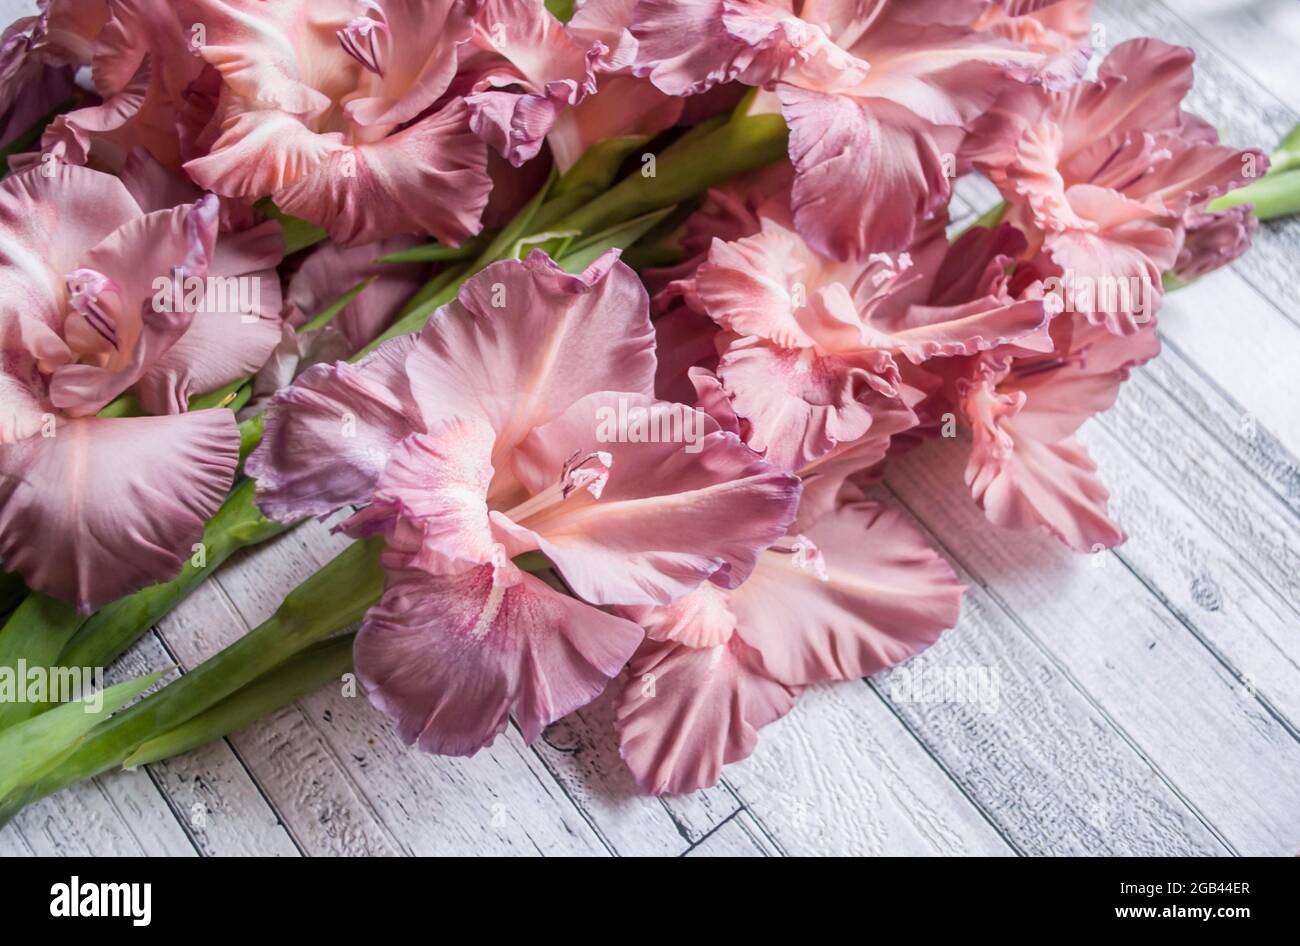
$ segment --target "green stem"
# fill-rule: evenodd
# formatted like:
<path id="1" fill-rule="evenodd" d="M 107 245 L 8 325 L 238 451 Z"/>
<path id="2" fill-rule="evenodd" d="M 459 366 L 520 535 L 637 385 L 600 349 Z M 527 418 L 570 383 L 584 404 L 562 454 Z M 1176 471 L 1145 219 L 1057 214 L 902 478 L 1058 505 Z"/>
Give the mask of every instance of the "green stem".
<path id="1" fill-rule="evenodd" d="M 1271 173 L 1248 185 L 1237 189 L 1212 202 L 1209 207 L 1213 212 L 1245 204 L 1254 204 L 1253 214 L 1261 220 L 1268 220 L 1300 212 L 1300 170 L 1288 170 L 1275 174 Z"/>
<path id="2" fill-rule="evenodd" d="M 61 651 L 86 620 L 73 606 L 34 591 L 27 595 L 0 630 L 0 666 L 11 668 L 17 673 L 20 659 L 29 667 L 50 667 L 57 663 Z M 0 702 L 0 730 L 38 714 L 40 704 L 24 701 Z"/>
<path id="3" fill-rule="evenodd" d="M 312 646 L 177 727 L 143 742 L 122 764 L 129 769 L 179 755 L 225 737 L 294 702 L 351 670 L 354 634 L 346 634 Z"/>
<path id="4" fill-rule="evenodd" d="M 730 178 L 781 159 L 786 153 L 787 132 L 782 116 L 773 114 L 738 116 L 707 133 L 676 144 L 657 157 L 653 175 L 649 176 L 638 170 L 598 197 L 553 223 L 549 229 L 595 233 L 614 225 L 687 200 Z"/>
<path id="5" fill-rule="evenodd" d="M 313 644 L 323 640 L 361 618 L 380 597 L 384 577 L 379 560 L 383 540 L 376 538 L 356 542 L 289 594 L 272 617 L 188 673 L 108 720 L 90 733 L 82 744 L 56 766 L 23 782 L 22 803 L 28 803 L 74 783 L 121 765 L 142 744 L 171 730 L 212 707 Z"/>

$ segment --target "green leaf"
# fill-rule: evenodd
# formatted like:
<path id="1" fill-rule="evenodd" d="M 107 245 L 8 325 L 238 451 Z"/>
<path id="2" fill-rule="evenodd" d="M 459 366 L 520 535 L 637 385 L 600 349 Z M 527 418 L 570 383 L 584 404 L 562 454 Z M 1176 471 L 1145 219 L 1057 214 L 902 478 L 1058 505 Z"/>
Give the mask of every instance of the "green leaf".
<path id="1" fill-rule="evenodd" d="M 284 255 L 288 256 L 324 240 L 328 233 L 322 228 L 309 222 L 285 213 L 278 208 L 269 197 L 257 202 L 256 207 L 269 217 L 278 221 L 281 225 L 282 238 L 285 246 Z"/>
<path id="2" fill-rule="evenodd" d="M 233 693 L 228 697 L 176 727 L 143 743 L 123 761 L 123 767 L 129 769 L 179 755 L 225 737 L 288 705 L 329 682 L 338 680 L 351 669 L 353 634 L 348 634 L 313 646 Z"/>
<path id="3" fill-rule="evenodd" d="M 614 180 L 618 171 L 631 153 L 651 141 L 651 135 L 629 135 L 605 139 L 589 147 L 565 174 L 557 181 L 550 197 L 554 199 L 575 196 L 580 200 L 590 199 L 608 187 Z"/>
<path id="4" fill-rule="evenodd" d="M 575 0 L 545 0 L 545 7 L 553 16 L 561 22 L 566 23 L 572 18 L 574 12 Z"/>
<path id="5" fill-rule="evenodd" d="M 7 796 L 18 787 L 38 778 L 61 761 L 98 723 L 154 684 L 170 670 L 164 670 L 119 684 L 94 694 L 88 694 L 80 700 L 61 703 L 49 711 L 0 732 L 0 797 Z"/>
<path id="6" fill-rule="evenodd" d="M 675 208 L 669 207 L 642 216 L 602 231 L 571 246 L 566 253 L 557 259 L 557 263 L 568 272 L 577 273 L 584 270 L 603 254 L 614 248 L 625 249 L 634 243 L 672 213 Z"/>
<path id="7" fill-rule="evenodd" d="M 481 252 L 487 241 L 480 237 L 467 241 L 457 248 L 434 243 L 417 246 L 387 254 L 377 259 L 376 263 L 391 264 L 429 262 L 444 262 L 471 259 Z"/>
<path id="8" fill-rule="evenodd" d="M 288 594 L 271 618 L 189 672 L 92 730 L 83 741 L 30 784 L 23 804 L 119 765 L 144 743 L 187 722 L 297 654 L 360 620 L 383 592 L 383 571 L 379 562 L 383 539 L 376 537 L 354 543 Z M 0 815 L 7 807 L 0 804 Z"/>
<path id="9" fill-rule="evenodd" d="M 61 651 L 88 619 L 69 604 L 33 591 L 24 598 L 0 630 L 0 666 L 16 670 L 20 659 L 29 667 L 48 667 L 56 664 Z M 0 729 L 11 727 L 40 712 L 42 705 L 28 702 L 0 701 Z"/>
<path id="10" fill-rule="evenodd" d="M 647 176 L 639 170 L 629 175 L 612 188 L 552 224 L 555 229 L 578 229 L 585 233 L 599 232 L 617 224 L 695 197 L 736 175 L 777 161 L 786 156 L 787 131 L 782 117 L 774 113 L 736 117 L 705 133 L 694 136 L 685 136 L 658 156 L 653 176 Z"/>
<path id="11" fill-rule="evenodd" d="M 1269 174 L 1278 174 L 1300 168 L 1300 125 L 1297 125 L 1280 143 L 1271 156 Z"/>
<path id="12" fill-rule="evenodd" d="M 1300 212 L 1300 169 L 1267 175 L 1246 186 L 1235 190 L 1215 200 L 1209 205 L 1211 210 L 1217 211 L 1245 204 L 1254 204 L 1254 216 L 1262 220 L 1268 220 Z"/>

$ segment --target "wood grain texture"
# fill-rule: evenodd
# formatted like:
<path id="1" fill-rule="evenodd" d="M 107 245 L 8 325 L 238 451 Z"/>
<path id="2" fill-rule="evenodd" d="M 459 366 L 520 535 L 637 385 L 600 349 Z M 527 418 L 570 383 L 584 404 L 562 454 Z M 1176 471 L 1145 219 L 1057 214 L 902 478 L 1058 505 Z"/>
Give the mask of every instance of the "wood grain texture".
<path id="1" fill-rule="evenodd" d="M 513 729 L 473 759 L 437 759 L 403 747 L 386 720 L 339 682 L 210 747 L 142 771 L 108 774 L 32 806 L 0 833 L 0 855 L 376 855 L 461 854 L 720 857 L 844 854 L 1293 854 L 1300 850 L 1300 394 L 1299 218 L 1263 225 L 1251 252 L 1232 267 L 1168 297 L 1159 321 L 1166 351 L 1125 386 L 1117 406 L 1084 429 L 1131 540 L 1114 553 L 1076 557 L 1042 535 L 997 531 L 974 507 L 962 483 L 963 444 L 942 441 L 898 460 L 878 494 L 909 509 L 971 586 L 959 626 L 920 658 L 869 681 L 813 688 L 789 716 L 763 731 L 756 755 L 725 770 L 722 785 L 690 796 L 655 800 L 637 795 L 617 755 L 608 698 L 555 724 L 531 747 Z M 1271 146 L 1300 116 L 1300 7 L 1292 0 L 1098 0 L 1106 47 L 1144 33 L 1197 50 L 1197 82 L 1188 103 L 1238 145 Z M 269 616 L 286 592 L 347 544 L 324 524 L 310 522 L 262 548 L 237 556 L 113 668 L 113 679 L 174 664 L 189 669 Z M 972 176 L 959 182 L 950 217 L 955 232 L 1001 198 L 989 182 Z M 968 689 L 926 695 L 924 680 L 966 679 Z"/>
<path id="2" fill-rule="evenodd" d="M 1076 556 L 1045 535 L 992 528 L 964 491 L 952 487 L 961 480 L 965 452 L 960 441 L 938 441 L 898 459 L 885 481 L 940 539 L 955 558 L 1009 612 L 1033 617 L 1023 622 L 1027 633 L 1063 667 L 1153 767 L 1157 768 L 1223 843 L 1238 853 L 1283 853 L 1300 847 L 1300 746 L 1292 732 L 1258 699 L 1253 687 L 1243 686 L 1116 555 Z"/>

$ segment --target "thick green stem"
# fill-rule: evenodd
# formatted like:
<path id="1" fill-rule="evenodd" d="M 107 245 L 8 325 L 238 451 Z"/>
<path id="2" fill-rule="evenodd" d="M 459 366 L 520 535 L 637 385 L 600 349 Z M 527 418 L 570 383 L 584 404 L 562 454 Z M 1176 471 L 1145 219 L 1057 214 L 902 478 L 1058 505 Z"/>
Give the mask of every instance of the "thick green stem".
<path id="1" fill-rule="evenodd" d="M 17 673 L 20 659 L 29 667 L 48 667 L 56 664 L 61 651 L 87 619 L 72 606 L 39 593 L 29 593 L 0 630 L 0 666 L 12 668 Z M 36 715 L 41 705 L 27 701 L 0 702 L 0 730 Z"/>
<path id="2" fill-rule="evenodd" d="M 28 803 L 74 783 L 121 765 L 144 742 L 170 731 L 212 707 L 313 644 L 330 637 L 361 618 L 367 609 L 379 600 L 384 578 L 379 562 L 382 540 L 374 537 L 352 545 L 289 594 L 271 618 L 183 676 L 98 726 L 74 752 L 53 768 L 24 781 L 23 803 Z"/>
<path id="3" fill-rule="evenodd" d="M 345 634 L 310 647 L 179 726 L 143 743 L 122 764 L 128 769 L 179 755 L 225 737 L 294 702 L 351 670 L 354 634 Z"/>
<path id="4" fill-rule="evenodd" d="M 773 114 L 737 116 L 709 133 L 692 139 L 681 147 L 671 147 L 658 157 L 652 175 L 640 170 L 625 178 L 616 186 L 553 224 L 551 229 L 576 230 L 585 233 L 594 233 L 614 225 L 687 200 L 734 176 L 772 163 L 786 155 L 787 132 L 782 116 Z"/>
<path id="5" fill-rule="evenodd" d="M 1268 220 L 1300 212 L 1300 170 L 1290 170 L 1275 174 L 1271 173 L 1248 185 L 1237 189 L 1210 203 L 1210 210 L 1218 211 L 1245 204 L 1254 204 L 1253 214 L 1261 220 Z"/>

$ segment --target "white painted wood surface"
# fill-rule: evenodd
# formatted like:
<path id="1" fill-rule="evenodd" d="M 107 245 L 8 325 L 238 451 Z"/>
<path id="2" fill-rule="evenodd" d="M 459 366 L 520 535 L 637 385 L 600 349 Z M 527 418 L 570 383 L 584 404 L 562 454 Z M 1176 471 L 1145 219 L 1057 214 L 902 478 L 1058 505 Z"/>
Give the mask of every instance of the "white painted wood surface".
<path id="1" fill-rule="evenodd" d="M 937 443 L 899 459 L 879 491 L 915 517 L 970 584 L 960 626 L 908 666 L 867 681 L 813 689 L 790 716 L 765 730 L 755 756 L 726 770 L 722 785 L 694 796 L 659 800 L 637 796 L 617 757 L 608 703 L 600 702 L 553 726 L 530 748 L 514 730 L 471 761 L 442 759 L 408 752 L 363 700 L 325 689 L 215 746 L 141 771 L 102 777 L 29 808 L 0 834 L 0 854 L 404 855 L 421 854 L 774 856 L 810 854 L 1294 854 L 1300 851 L 1300 401 L 1300 219 L 1264 226 L 1249 257 L 1168 299 L 1161 319 L 1166 351 L 1126 386 L 1115 409 L 1084 428 L 1131 541 L 1103 557 L 1075 557 L 1042 536 L 1002 533 L 987 524 L 962 488 L 960 444 Z M 1146 32 L 1198 51 L 1198 81 L 1191 105 L 1237 143 L 1270 146 L 1300 118 L 1300 6 L 1293 0 L 1186 0 L 1134 3 L 1105 0 L 1098 5 L 1108 45 Z M 324 525 L 310 524 L 229 564 L 132 651 L 118 674 L 171 665 L 191 667 L 267 616 L 285 591 L 342 548 Z M 946 669 L 989 671 L 998 699 L 987 703 L 909 701 L 906 675 Z M 996 200 L 978 180 L 963 183 L 953 213 L 969 215 Z"/>

